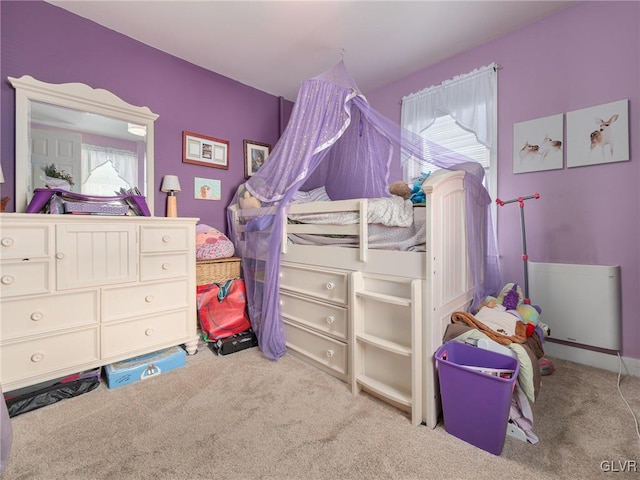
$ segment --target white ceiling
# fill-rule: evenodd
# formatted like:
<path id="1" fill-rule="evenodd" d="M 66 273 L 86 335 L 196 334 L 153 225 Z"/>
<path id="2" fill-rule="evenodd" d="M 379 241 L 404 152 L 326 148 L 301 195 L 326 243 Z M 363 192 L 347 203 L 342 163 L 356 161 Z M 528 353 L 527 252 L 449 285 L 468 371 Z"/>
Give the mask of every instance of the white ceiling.
<path id="1" fill-rule="evenodd" d="M 305 1 L 229 1 L 207 0 L 192 1 L 72 0 L 47 0 L 53 4 L 165 52 L 260 90 L 294 101 L 302 81 L 326 70 L 343 58 L 353 78 L 365 94 L 387 85 L 445 59 L 527 25 L 570 5 L 574 1 L 533 1 L 523 0 L 501 1 L 368 1 L 364 0 L 336 1 L 329 0 Z"/>

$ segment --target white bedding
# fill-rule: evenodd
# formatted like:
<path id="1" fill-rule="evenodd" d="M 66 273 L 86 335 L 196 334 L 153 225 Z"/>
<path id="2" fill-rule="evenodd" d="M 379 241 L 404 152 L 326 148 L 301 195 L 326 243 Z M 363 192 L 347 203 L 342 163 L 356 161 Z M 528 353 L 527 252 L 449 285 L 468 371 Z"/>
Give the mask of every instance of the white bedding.
<path id="1" fill-rule="evenodd" d="M 412 251 L 425 251 L 425 244 L 426 232 L 424 207 L 414 207 L 411 201 L 405 200 L 399 197 L 368 199 L 367 219 L 368 223 L 368 239 L 369 247 L 374 249 Z M 346 247 L 356 247 L 360 244 L 357 236 L 341 235 L 289 234 L 288 238 L 291 243 L 306 245 L 322 245 Z M 334 213 L 318 213 L 289 215 L 290 220 L 303 223 L 319 224 L 348 225 L 359 223 L 359 214 L 355 212 L 336 212 Z"/>
<path id="2" fill-rule="evenodd" d="M 367 220 L 369 224 L 379 224 L 387 226 L 405 227 L 409 227 L 413 222 L 414 215 L 412 202 L 397 196 L 368 199 L 367 204 Z M 359 223 L 359 214 L 356 212 L 336 212 L 334 213 L 321 213 L 299 214 L 288 215 L 290 219 L 303 223 L 345 225 L 355 224 Z"/>

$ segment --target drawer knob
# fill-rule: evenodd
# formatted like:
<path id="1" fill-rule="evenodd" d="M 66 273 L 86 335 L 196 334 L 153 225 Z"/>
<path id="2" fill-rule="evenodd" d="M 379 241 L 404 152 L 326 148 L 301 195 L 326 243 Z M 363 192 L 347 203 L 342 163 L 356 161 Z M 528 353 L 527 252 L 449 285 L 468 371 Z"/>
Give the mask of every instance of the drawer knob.
<path id="1" fill-rule="evenodd" d="M 334 283 L 330 282 L 329 281 L 326 285 L 327 290 L 333 290 L 335 286 Z"/>
<path id="2" fill-rule="evenodd" d="M 147 328 L 145 331 L 145 335 L 148 336 L 152 336 L 154 333 L 154 329 L 152 328 Z"/>
<path id="3" fill-rule="evenodd" d="M 326 355 L 329 358 L 333 357 L 335 353 L 333 350 L 327 350 Z"/>
<path id="4" fill-rule="evenodd" d="M 5 247 L 9 247 L 13 245 L 14 241 L 13 239 L 9 237 L 6 237 L 1 240 L 1 245 Z"/>
<path id="5" fill-rule="evenodd" d="M 326 322 L 329 324 L 333 324 L 335 320 L 335 317 L 330 315 L 326 318 Z"/>
<path id="6" fill-rule="evenodd" d="M 148 303 L 149 303 L 153 302 L 154 298 L 152 295 L 147 295 L 145 298 L 145 302 Z"/>
<path id="7" fill-rule="evenodd" d="M 31 356 L 31 361 L 35 363 L 39 362 L 43 360 L 44 356 L 42 353 L 36 353 Z"/>
<path id="8" fill-rule="evenodd" d="M 0 280 L 3 285 L 11 285 L 14 281 L 14 277 L 10 275 L 5 275 L 1 277 L 1 280 Z"/>
<path id="9" fill-rule="evenodd" d="M 163 263 L 161 268 L 164 270 L 169 270 L 170 268 L 170 264 L 168 263 Z"/>
<path id="10" fill-rule="evenodd" d="M 171 237 L 168 235 L 164 235 L 162 238 L 162 242 L 165 243 L 169 243 L 171 241 Z"/>
<path id="11" fill-rule="evenodd" d="M 40 312 L 33 312 L 30 317 L 32 321 L 39 321 L 43 318 L 43 314 Z"/>
<path id="12" fill-rule="evenodd" d="M 55 255 L 56 259 L 63 259 L 65 255 L 62 253 L 58 253 Z"/>

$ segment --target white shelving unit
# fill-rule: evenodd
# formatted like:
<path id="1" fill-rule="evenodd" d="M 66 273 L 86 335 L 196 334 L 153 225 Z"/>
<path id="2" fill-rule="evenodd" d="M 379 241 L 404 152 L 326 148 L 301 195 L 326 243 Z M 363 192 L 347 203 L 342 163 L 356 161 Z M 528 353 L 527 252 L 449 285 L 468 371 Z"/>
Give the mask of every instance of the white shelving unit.
<path id="1" fill-rule="evenodd" d="M 421 341 L 422 336 L 421 309 L 422 280 L 398 277 L 391 277 L 355 272 L 351 275 L 352 313 L 351 363 L 353 367 L 352 384 L 353 394 L 363 390 L 401 409 L 411 413 L 411 420 L 414 425 L 422 423 L 422 377 L 423 379 Z"/>

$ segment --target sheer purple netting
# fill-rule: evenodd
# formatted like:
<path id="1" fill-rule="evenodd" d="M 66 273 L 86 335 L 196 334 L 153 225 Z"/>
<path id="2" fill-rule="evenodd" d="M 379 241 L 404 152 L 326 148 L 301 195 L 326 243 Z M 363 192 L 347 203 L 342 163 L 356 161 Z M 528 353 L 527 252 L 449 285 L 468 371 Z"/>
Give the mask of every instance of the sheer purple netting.
<path id="1" fill-rule="evenodd" d="M 274 360 L 286 353 L 284 328 L 279 307 L 279 273 L 283 223 L 286 219 L 286 211 L 295 192 L 323 186 L 332 200 L 388 196 L 389 170 L 393 158 L 400 158 L 402 162 L 419 159 L 441 168 L 466 170 L 465 183 L 467 203 L 482 206 L 487 213 L 479 218 L 468 218 L 467 234 L 470 241 L 469 261 L 475 285 L 474 305 L 488 294 L 496 294 L 501 286 L 494 245 L 485 234 L 484 226 L 490 223 L 490 197 L 482 185 L 483 169 L 469 159 L 429 143 L 430 156 L 424 158 L 423 139 L 406 131 L 370 107 L 343 64 L 339 62 L 334 68 L 318 76 L 305 80 L 301 87 L 288 124 L 265 164 L 240 188 L 228 211 L 229 235 L 242 259 L 243 273 L 247 291 L 248 312 L 262 352 L 268 358 Z M 261 202 L 260 216 L 243 218 L 245 232 L 240 232 L 231 210 L 242 198 L 245 190 Z"/>

